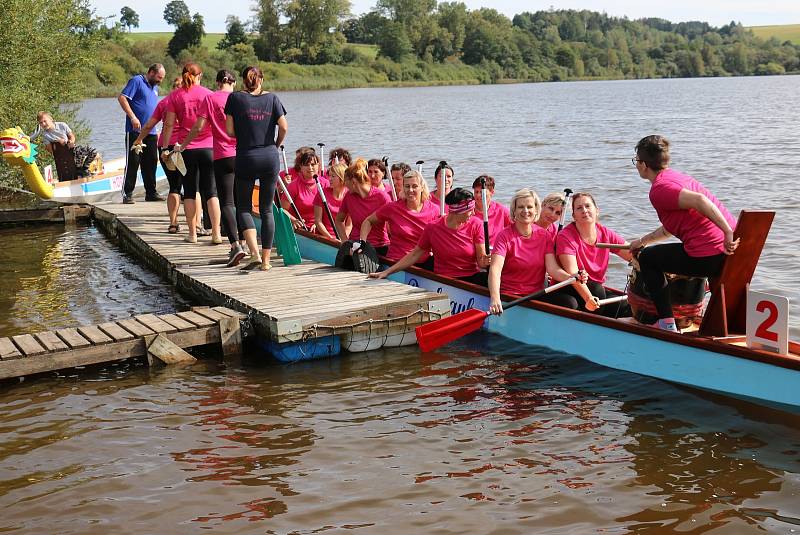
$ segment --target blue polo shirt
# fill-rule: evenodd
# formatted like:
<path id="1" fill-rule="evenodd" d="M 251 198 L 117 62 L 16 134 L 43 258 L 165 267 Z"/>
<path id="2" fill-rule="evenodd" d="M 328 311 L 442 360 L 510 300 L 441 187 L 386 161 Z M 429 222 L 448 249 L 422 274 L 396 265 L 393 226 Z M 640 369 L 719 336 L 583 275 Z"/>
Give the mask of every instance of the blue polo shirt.
<path id="1" fill-rule="evenodd" d="M 121 92 L 128 100 L 132 110 L 143 126 L 150 117 L 158 102 L 158 85 L 150 85 L 144 75 L 140 74 L 130 79 Z M 134 132 L 130 119 L 126 114 L 126 132 Z M 156 134 L 155 128 L 148 133 L 151 134 Z"/>

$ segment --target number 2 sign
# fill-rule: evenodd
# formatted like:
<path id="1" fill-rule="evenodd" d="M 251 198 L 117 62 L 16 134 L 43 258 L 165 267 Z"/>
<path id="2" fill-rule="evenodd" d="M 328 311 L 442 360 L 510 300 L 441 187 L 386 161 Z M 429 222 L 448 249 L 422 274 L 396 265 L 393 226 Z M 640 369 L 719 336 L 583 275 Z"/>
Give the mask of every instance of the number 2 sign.
<path id="1" fill-rule="evenodd" d="M 747 298 L 746 329 L 747 346 L 752 348 L 763 349 L 776 352 L 784 355 L 788 355 L 788 324 L 789 298 L 748 290 Z"/>

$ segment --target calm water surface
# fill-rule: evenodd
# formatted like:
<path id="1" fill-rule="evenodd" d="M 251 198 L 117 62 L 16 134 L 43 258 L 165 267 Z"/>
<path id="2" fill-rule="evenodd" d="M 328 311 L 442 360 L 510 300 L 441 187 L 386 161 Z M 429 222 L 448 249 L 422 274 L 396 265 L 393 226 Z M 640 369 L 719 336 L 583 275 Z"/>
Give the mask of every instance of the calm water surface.
<path id="1" fill-rule="evenodd" d="M 476 336 L 426 356 L 410 347 L 287 366 L 266 361 L 254 354 L 227 361 L 215 354 L 191 367 L 149 368 L 138 362 L 68 372 L 5 385 L 0 392 L 0 533 L 194 533 L 203 528 L 222 533 L 298 533 L 358 531 L 365 533 L 671 533 L 793 533 L 800 527 L 800 416 L 597 366 L 577 358 L 491 336 Z M 280 94 L 290 112 L 289 146 L 322 143 L 352 147 L 357 154 L 409 160 L 452 161 L 462 186 L 484 171 L 498 178 L 501 200 L 523 185 L 543 193 L 568 187 L 596 192 L 607 225 L 635 237 L 657 225 L 646 199 L 647 188 L 629 164 L 633 144 L 646 133 L 662 132 L 674 141 L 674 166 L 699 178 L 732 208 L 777 208 L 778 215 L 756 278 L 756 287 L 798 298 L 796 229 L 800 222 L 793 179 L 800 162 L 796 133 L 799 77 L 370 90 Z M 0 335 L 187 307 L 167 285 L 122 254 L 93 228 L 40 227 L 0 230 Z M 109 157 L 121 154 L 121 115 L 114 100 L 88 100 L 82 111 L 96 127 L 94 143 Z M 625 265 L 613 265 L 615 284 L 624 285 Z"/>

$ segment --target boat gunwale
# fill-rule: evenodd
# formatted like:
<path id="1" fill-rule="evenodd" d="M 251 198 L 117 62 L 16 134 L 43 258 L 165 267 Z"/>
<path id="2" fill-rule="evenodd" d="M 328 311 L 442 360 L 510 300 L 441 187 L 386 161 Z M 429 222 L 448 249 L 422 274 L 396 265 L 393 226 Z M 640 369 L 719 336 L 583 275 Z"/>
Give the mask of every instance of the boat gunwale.
<path id="1" fill-rule="evenodd" d="M 641 324 L 628 323 L 614 319 L 538 301 L 525 301 L 520 306 L 583 322 L 677 344 L 705 350 L 716 353 L 789 369 L 800 371 L 800 355 L 791 352 L 800 350 L 800 344 L 790 341 L 790 355 L 786 356 L 771 352 L 733 344 L 745 340 L 741 334 L 723 338 L 705 337 L 695 333 L 674 333 Z M 488 289 L 471 283 L 445 277 L 412 265 L 403 271 L 487 297 L 489 293 Z M 337 241 L 297 228 L 296 233 L 321 243 L 338 249 L 340 245 Z M 517 297 L 507 294 L 500 294 L 504 300 L 510 301 Z M 393 261 L 381 257 L 381 262 L 387 265 L 393 265 Z M 612 288 L 608 289 L 619 292 Z"/>

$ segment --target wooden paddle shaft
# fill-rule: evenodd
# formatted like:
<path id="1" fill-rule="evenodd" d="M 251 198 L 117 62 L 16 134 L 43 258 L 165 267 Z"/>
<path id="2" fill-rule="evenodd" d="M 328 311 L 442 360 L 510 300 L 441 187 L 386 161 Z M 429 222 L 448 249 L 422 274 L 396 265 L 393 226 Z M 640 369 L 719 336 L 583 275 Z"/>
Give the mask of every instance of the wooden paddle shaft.
<path id="1" fill-rule="evenodd" d="M 606 243 L 596 242 L 595 247 L 603 249 L 609 249 L 630 250 L 631 247 L 630 244 L 620 244 Z"/>
<path id="2" fill-rule="evenodd" d="M 341 240 L 337 229 L 330 209 L 321 184 L 319 180 L 317 175 L 314 175 L 314 179 L 316 183 L 317 188 L 326 213 L 331 223 L 335 235 L 337 240 Z"/>

